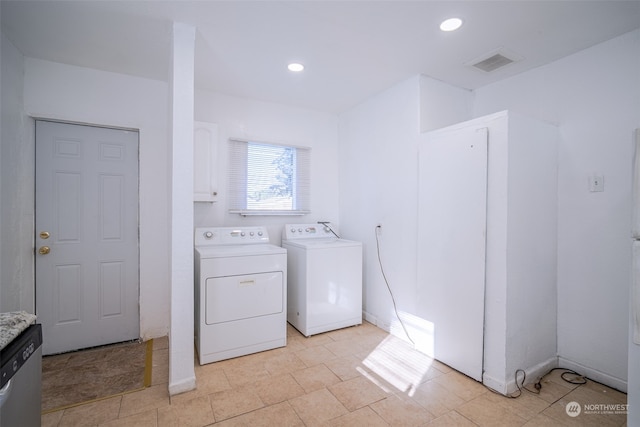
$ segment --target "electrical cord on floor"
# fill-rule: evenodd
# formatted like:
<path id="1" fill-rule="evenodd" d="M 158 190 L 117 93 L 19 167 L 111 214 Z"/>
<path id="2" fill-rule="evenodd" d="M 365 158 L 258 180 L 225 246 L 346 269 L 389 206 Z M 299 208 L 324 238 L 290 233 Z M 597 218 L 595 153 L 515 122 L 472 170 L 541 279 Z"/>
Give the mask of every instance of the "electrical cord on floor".
<path id="1" fill-rule="evenodd" d="M 383 264 L 381 258 L 380 251 L 380 247 L 378 235 L 378 231 L 381 227 L 380 225 L 376 225 L 374 233 L 375 233 L 376 241 L 377 255 L 380 268 L 385 283 L 392 300 L 394 311 L 407 337 L 415 348 L 415 342 L 411 338 L 403 322 L 398 313 L 396 302 L 389 284 L 388 280 L 384 271 Z"/>
<path id="2" fill-rule="evenodd" d="M 526 380 L 526 372 L 522 369 L 517 369 L 514 375 L 515 383 L 518 390 L 517 395 L 513 394 L 508 396 L 512 398 L 516 398 L 522 395 L 522 391 L 525 390 L 533 394 L 540 394 L 541 384 L 540 380 L 534 384 L 535 390 L 531 390 L 524 385 Z M 522 379 L 520 383 L 518 381 L 518 374 L 520 371 L 522 374 Z"/>
<path id="3" fill-rule="evenodd" d="M 553 368 L 534 383 L 535 390 L 532 390 L 524 385 L 526 378 L 526 372 L 521 369 L 516 369 L 514 376 L 516 386 L 518 390 L 516 395 L 516 392 L 506 396 L 510 398 L 519 398 L 522 394 L 523 390 L 533 394 L 540 394 L 542 387 L 542 379 L 554 371 L 559 370 L 565 371 L 559 376 L 566 382 L 576 385 L 582 385 L 587 383 L 587 378 L 584 376 L 570 369 L 562 368 Z M 522 378 L 520 382 L 518 380 L 518 373 L 522 372 Z M 566 375 L 574 375 L 575 377 L 571 379 L 567 379 Z"/>

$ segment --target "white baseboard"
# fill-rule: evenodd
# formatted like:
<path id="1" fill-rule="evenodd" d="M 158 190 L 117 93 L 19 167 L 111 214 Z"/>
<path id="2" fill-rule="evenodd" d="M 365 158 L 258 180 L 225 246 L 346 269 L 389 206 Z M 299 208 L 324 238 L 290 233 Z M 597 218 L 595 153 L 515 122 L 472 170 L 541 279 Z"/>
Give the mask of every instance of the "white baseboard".
<path id="1" fill-rule="evenodd" d="M 503 395 L 507 394 L 506 389 L 506 385 L 504 381 L 498 379 L 491 376 L 487 374 L 483 374 L 482 381 L 483 385 Z"/>
<path id="2" fill-rule="evenodd" d="M 390 324 L 385 322 L 373 315 L 367 312 L 363 311 L 363 318 L 368 322 L 389 333 L 392 334 L 392 329 Z"/>
<path id="3" fill-rule="evenodd" d="M 378 325 L 378 321 L 377 317 L 365 311 L 362 312 L 363 318 L 363 319 L 372 324 L 376 326 L 381 327 Z"/>
<path id="4" fill-rule="evenodd" d="M 548 373 L 554 368 L 558 367 L 558 358 L 555 356 L 548 359 L 547 360 L 525 370 L 526 376 L 525 385 L 531 384 L 537 382 L 540 378 Z M 514 371 L 514 376 L 508 379 L 507 385 L 507 389 L 509 394 L 513 393 L 517 390 L 517 386 Z M 520 381 L 522 377 L 518 376 L 518 381 Z"/>
<path id="5" fill-rule="evenodd" d="M 363 319 L 392 335 L 409 343 L 416 349 L 433 358 L 432 351 L 430 353 L 424 349 L 421 343 L 425 341 L 422 336 L 427 328 L 422 325 L 418 325 L 415 323 L 417 318 L 406 313 L 401 313 L 403 320 L 403 324 L 401 324 L 397 318 L 393 318 L 390 324 L 365 311 L 363 311 Z M 431 330 L 431 336 L 433 335 Z"/>
<path id="6" fill-rule="evenodd" d="M 501 394 L 506 395 L 516 392 L 518 388 L 516 384 L 515 371 L 504 380 L 496 378 L 486 374 L 483 374 L 483 383 L 484 385 Z M 558 362 L 557 357 L 552 357 L 532 367 L 522 368 L 526 376 L 525 385 L 535 383 L 540 378 L 554 368 L 558 367 Z M 517 377 L 520 382 L 522 378 L 521 374 Z"/>
<path id="7" fill-rule="evenodd" d="M 179 382 L 170 383 L 168 387 L 169 395 L 172 396 L 189 391 L 196 389 L 196 380 L 195 376 L 188 378 L 183 380 Z"/>
<path id="8" fill-rule="evenodd" d="M 559 367 L 570 369 L 588 378 L 625 393 L 627 392 L 627 381 L 602 372 L 592 368 L 587 367 L 581 364 L 559 356 Z"/>
<path id="9" fill-rule="evenodd" d="M 551 369 L 559 367 L 573 370 L 582 375 L 590 379 L 601 383 L 615 389 L 626 393 L 628 385 L 626 380 L 615 377 L 592 368 L 587 367 L 571 360 L 559 356 L 557 357 L 552 357 L 547 360 L 532 367 L 525 368 L 526 377 L 526 381 L 525 385 L 535 383 L 539 378 L 548 373 Z M 483 384 L 488 387 L 504 395 L 514 393 L 517 389 L 515 381 L 515 371 L 505 380 L 493 377 L 491 375 L 483 374 Z M 392 328 L 390 324 L 379 321 L 377 317 L 363 310 L 363 318 L 368 322 L 384 330 L 389 333 L 392 333 Z M 399 339 L 405 337 L 398 334 Z"/>

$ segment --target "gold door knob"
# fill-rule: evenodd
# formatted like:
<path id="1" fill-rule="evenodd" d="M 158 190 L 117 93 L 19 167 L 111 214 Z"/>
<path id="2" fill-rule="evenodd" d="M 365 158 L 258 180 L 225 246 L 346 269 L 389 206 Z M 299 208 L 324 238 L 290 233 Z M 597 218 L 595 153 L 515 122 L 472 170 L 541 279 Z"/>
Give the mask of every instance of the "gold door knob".
<path id="1" fill-rule="evenodd" d="M 40 237 L 40 238 L 44 239 L 48 239 L 50 237 L 50 233 L 46 231 L 42 231 L 42 233 L 41 231 L 39 235 Z"/>
<path id="2" fill-rule="evenodd" d="M 38 251 L 40 255 L 45 255 L 50 253 L 50 247 L 46 246 L 41 246 Z"/>

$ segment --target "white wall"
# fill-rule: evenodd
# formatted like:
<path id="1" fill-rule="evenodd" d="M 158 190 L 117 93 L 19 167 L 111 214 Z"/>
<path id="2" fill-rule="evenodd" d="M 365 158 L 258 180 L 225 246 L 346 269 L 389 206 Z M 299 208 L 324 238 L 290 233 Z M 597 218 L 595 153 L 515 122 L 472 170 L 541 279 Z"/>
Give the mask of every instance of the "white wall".
<path id="1" fill-rule="evenodd" d="M 624 390 L 627 377 L 628 309 L 631 263 L 630 229 L 631 207 L 631 167 L 633 130 L 640 125 L 638 114 L 640 110 L 640 31 L 635 31 L 558 61 L 475 91 L 475 115 L 481 115 L 505 109 L 557 123 L 560 130 L 558 201 L 558 350 L 561 365 L 573 368 L 595 379 Z M 600 193 L 588 192 L 587 177 L 594 174 L 604 175 L 605 191 Z"/>
<path id="2" fill-rule="evenodd" d="M 415 228 L 417 224 L 417 142 L 420 129 L 420 79 L 417 75 L 368 100 L 340 116 L 340 143 L 339 152 L 340 174 L 340 221 L 344 237 L 363 242 L 363 308 L 366 319 L 388 330 L 398 327 L 390 297 L 379 268 L 376 252 L 375 230 L 376 224 L 383 224 L 380 236 L 380 250 L 384 265 L 400 313 L 415 313 L 414 303 L 416 294 L 416 235 Z"/>
<path id="3" fill-rule="evenodd" d="M 169 295 L 170 277 L 169 266 L 170 230 L 168 209 L 169 201 L 170 174 L 168 156 L 167 98 L 168 90 L 166 83 L 34 59 L 25 58 L 24 105 L 26 114 L 31 116 L 100 125 L 139 129 L 140 221 L 140 334 L 145 339 L 167 335 L 169 327 Z M 34 184 L 32 173 L 17 186 L 17 192 L 32 191 Z M 23 143 L 33 150 L 35 140 L 31 138 Z M 32 167 L 33 155 L 25 165 Z"/>
<path id="4" fill-rule="evenodd" d="M 34 194 L 32 185 L 34 169 L 34 146 L 28 142 L 34 132 L 28 129 L 29 120 L 24 113 L 23 91 L 24 73 L 24 57 L 2 33 L 1 40 L 1 81 L 0 85 L 1 97 L 0 188 L 0 272 L 0 312 L 24 310 L 35 314 L 35 301 L 33 263 L 33 246 Z"/>
<path id="5" fill-rule="evenodd" d="M 473 103 L 474 95 L 472 91 L 460 88 L 423 75 L 420 79 L 420 94 L 421 98 L 420 109 L 421 132 L 425 132 L 442 128 L 448 126 L 453 125 L 472 118 Z"/>
<path id="6" fill-rule="evenodd" d="M 382 262 L 400 314 L 414 341 L 422 339 L 425 326 L 416 315 L 417 285 L 416 273 L 417 229 L 418 142 L 421 131 L 439 128 L 470 118 L 472 93 L 423 76 L 415 76 L 366 101 L 340 116 L 340 220 L 346 237 L 363 242 L 363 278 L 364 284 L 363 307 L 366 319 L 401 337 L 405 334 L 394 312 L 390 295 L 381 273 L 377 255 L 375 226 L 382 223 L 379 240 Z"/>
<path id="7" fill-rule="evenodd" d="M 421 131 L 439 128 L 470 118 L 472 93 L 424 76 L 415 76 L 397 85 L 357 106 L 340 116 L 340 219 L 349 237 L 364 242 L 364 265 L 363 277 L 365 285 L 363 302 L 366 319 L 400 336 L 405 335 L 393 310 L 389 293 L 381 273 L 377 256 L 375 228 L 377 224 L 383 224 L 379 238 L 381 258 L 401 316 L 414 340 L 421 338 L 424 328 L 416 314 L 415 302 L 417 298 L 416 277 L 417 267 L 415 254 L 417 249 L 416 232 L 418 223 L 417 212 L 417 164 L 418 140 Z"/>
<path id="8" fill-rule="evenodd" d="M 450 111 L 456 111 L 466 121 L 464 104 L 471 98 L 474 118 L 506 109 L 530 117 L 558 124 L 560 133 L 558 184 L 558 261 L 557 339 L 561 366 L 570 366 L 597 380 L 620 389 L 627 389 L 628 295 L 630 276 L 631 157 L 633 130 L 640 125 L 640 80 L 640 31 L 635 31 L 551 64 L 475 91 L 467 96 L 460 94 L 453 98 L 438 93 L 442 86 L 425 95 L 432 82 L 420 84 L 416 76 L 340 115 L 340 221 L 349 237 L 365 242 L 364 279 L 365 283 L 364 308 L 371 320 L 388 329 L 397 327 L 392 305 L 380 273 L 375 253 L 375 224 L 383 223 L 381 239 L 383 262 L 402 315 L 415 313 L 413 302 L 415 294 L 415 229 L 417 222 L 414 199 L 416 192 L 416 134 L 451 123 Z M 586 179 L 592 174 L 605 175 L 604 193 L 589 193 Z M 424 117 L 426 110 L 436 114 L 439 101 L 446 106 L 442 116 L 432 121 Z M 545 305 L 539 309 L 542 316 L 553 316 L 553 308 Z M 630 380 L 638 388 L 637 369 Z M 419 86 L 424 90 L 418 98 Z"/>
<path id="9" fill-rule="evenodd" d="M 507 238 L 505 254 L 507 263 L 506 278 L 506 364 L 503 373 L 509 392 L 516 392 L 515 376 L 516 369 L 525 369 L 530 379 L 535 379 L 557 366 L 557 345 L 556 341 L 557 317 L 557 211 L 558 130 L 555 126 L 510 111 L 508 117 L 508 140 L 504 148 L 508 153 L 508 169 L 507 196 L 508 216 L 506 222 Z M 492 160 L 491 153 L 488 160 L 491 166 Z M 490 154 L 492 149 L 490 136 Z"/>
<path id="10" fill-rule="evenodd" d="M 195 226 L 263 225 L 268 227 L 271 243 L 279 245 L 281 241 L 282 225 L 288 223 L 315 222 L 319 220 L 328 220 L 340 226 L 338 211 L 339 200 L 338 144 L 337 117 L 333 114 L 326 113 L 224 95 L 208 91 L 196 91 L 195 104 L 195 120 L 218 124 L 219 131 L 217 176 L 219 185 L 217 203 L 195 203 Z M 284 143 L 299 146 L 311 147 L 311 214 L 303 216 L 265 216 L 243 217 L 237 214 L 229 214 L 227 204 L 226 174 L 227 170 L 227 146 L 229 137 L 237 137 L 267 142 Z"/>
<path id="11" fill-rule="evenodd" d="M 401 316 L 414 340 L 422 339 L 424 328 L 416 314 L 415 302 L 417 298 L 416 277 L 417 226 L 418 142 L 421 129 L 432 129 L 469 119 L 471 93 L 423 76 L 415 76 L 366 101 L 340 116 L 340 144 L 339 151 L 340 173 L 340 220 L 345 237 L 363 242 L 363 278 L 364 284 L 363 307 L 366 319 L 399 336 L 405 336 L 393 310 L 392 302 L 381 272 L 377 257 L 375 226 L 383 224 L 379 235 L 380 253 L 386 274 Z"/>

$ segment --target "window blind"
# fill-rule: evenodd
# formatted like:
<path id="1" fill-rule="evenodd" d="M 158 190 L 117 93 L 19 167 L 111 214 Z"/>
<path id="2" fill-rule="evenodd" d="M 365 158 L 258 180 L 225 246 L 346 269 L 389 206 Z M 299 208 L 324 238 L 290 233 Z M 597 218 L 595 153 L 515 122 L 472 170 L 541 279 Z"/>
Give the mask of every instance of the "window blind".
<path id="1" fill-rule="evenodd" d="M 310 148 L 292 146 L 260 142 L 231 139 L 229 143 L 229 171 L 228 188 L 229 212 L 244 215 L 302 215 L 310 213 Z"/>

